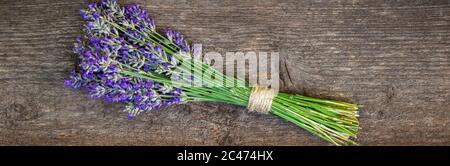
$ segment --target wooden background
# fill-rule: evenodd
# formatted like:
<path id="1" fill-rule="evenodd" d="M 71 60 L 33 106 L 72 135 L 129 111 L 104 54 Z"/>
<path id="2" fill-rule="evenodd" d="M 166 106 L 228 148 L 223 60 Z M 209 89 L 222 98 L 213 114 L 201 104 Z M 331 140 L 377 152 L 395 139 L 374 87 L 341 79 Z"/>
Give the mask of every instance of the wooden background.
<path id="1" fill-rule="evenodd" d="M 360 118 L 362 129 L 357 140 L 361 145 L 450 145 L 450 2 L 446 0 L 407 0 L 403 1 L 387 0 L 326 0 L 308 1 L 286 0 L 247 0 L 243 1 L 225 0 L 154 0 L 142 2 L 156 20 L 159 27 L 171 27 L 180 31 L 195 43 L 202 43 L 205 51 L 216 51 L 222 53 L 230 51 L 280 51 L 281 91 L 317 97 L 335 99 L 363 104 Z M 122 104 L 107 103 L 100 100 L 91 100 L 85 92 L 64 87 L 63 80 L 67 78 L 69 70 L 74 67 L 75 57 L 71 50 L 75 37 L 79 34 L 82 23 L 78 10 L 86 5 L 87 1 L 75 0 L 0 0 L 0 145 L 332 145 L 296 126 L 273 116 L 252 114 L 239 107 L 210 103 L 181 105 L 145 114 L 132 121 L 128 121 L 125 113 L 118 111 L 124 108 Z M 133 1 L 119 1 L 124 5 Z"/>

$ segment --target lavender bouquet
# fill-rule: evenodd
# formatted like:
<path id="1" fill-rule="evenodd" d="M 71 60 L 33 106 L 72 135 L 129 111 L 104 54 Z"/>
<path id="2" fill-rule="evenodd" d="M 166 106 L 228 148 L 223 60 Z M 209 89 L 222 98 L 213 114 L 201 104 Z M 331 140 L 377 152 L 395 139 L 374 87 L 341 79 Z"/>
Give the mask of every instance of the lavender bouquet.
<path id="1" fill-rule="evenodd" d="M 283 93 L 276 93 L 268 87 L 246 85 L 243 79 L 227 76 L 202 61 L 192 57 L 191 49 L 180 33 L 167 29 L 162 33 L 157 32 L 154 20 L 150 18 L 148 13 L 136 3 L 122 8 L 115 0 L 105 0 L 98 3 L 90 3 L 87 9 L 81 10 L 81 15 L 85 22 L 82 35 L 76 39 L 74 51 L 78 56 L 78 65 L 70 72 L 70 78 L 64 82 L 67 86 L 86 89 L 92 98 L 102 98 L 107 101 L 126 103 L 125 109 L 130 120 L 141 113 L 176 104 L 192 102 L 215 102 L 224 103 L 247 107 L 249 111 L 272 114 L 291 122 L 320 137 L 336 145 L 357 144 L 352 139 L 356 137 L 359 127 L 357 105 L 338 101 L 319 99 Z M 201 74 L 189 74 L 194 70 L 203 72 L 213 72 L 215 77 L 205 77 Z M 207 86 L 192 86 L 193 81 L 202 80 Z M 246 86 L 222 86 L 225 81 Z"/>

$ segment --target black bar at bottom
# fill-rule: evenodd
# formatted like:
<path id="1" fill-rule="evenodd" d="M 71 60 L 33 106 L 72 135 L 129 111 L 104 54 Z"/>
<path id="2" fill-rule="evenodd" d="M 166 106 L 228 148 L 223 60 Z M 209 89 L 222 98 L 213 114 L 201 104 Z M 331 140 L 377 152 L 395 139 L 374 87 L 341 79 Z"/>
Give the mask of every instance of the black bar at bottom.
<path id="1" fill-rule="evenodd" d="M 297 162 L 340 163 L 353 163 L 362 161 L 377 162 L 382 161 L 427 162 L 431 161 L 438 162 L 446 162 L 450 161 L 450 147 L 427 147 L 423 146 L 411 147 L 368 147 L 364 146 L 356 147 L 290 147 L 286 146 L 282 147 L 247 147 L 237 146 L 233 147 L 225 146 L 214 147 L 206 146 L 195 147 L 173 146 L 141 147 L 39 147 L 28 147 L 23 146 L 15 147 L 8 146 L 6 147 L 0 147 L 0 161 L 65 161 L 63 162 L 78 161 L 89 162 L 93 161 L 121 163 L 140 162 L 148 162 L 161 161 L 167 163 L 203 163 L 207 164 L 222 163 L 232 164 L 240 162 L 257 163 Z"/>

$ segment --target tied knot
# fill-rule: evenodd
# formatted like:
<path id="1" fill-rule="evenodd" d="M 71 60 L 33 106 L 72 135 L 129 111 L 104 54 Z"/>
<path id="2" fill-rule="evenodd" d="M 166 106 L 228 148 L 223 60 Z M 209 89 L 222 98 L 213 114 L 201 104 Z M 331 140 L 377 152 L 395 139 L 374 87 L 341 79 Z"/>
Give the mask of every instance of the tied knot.
<path id="1" fill-rule="evenodd" d="M 256 111 L 257 112 L 266 114 L 270 111 L 272 103 L 272 101 L 275 95 L 275 92 L 270 88 L 262 86 L 256 86 L 252 88 L 249 98 L 249 101 L 247 107 L 250 112 Z"/>

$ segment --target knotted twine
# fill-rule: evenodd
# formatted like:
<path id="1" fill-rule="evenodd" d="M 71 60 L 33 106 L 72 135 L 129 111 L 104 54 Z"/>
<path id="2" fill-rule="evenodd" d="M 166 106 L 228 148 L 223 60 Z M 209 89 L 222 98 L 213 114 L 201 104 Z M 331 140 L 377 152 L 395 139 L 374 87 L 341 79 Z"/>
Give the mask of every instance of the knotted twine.
<path id="1" fill-rule="evenodd" d="M 251 91 L 249 98 L 249 103 L 248 101 L 247 109 L 251 112 L 257 112 L 265 114 L 268 114 L 271 108 L 273 97 L 274 99 L 275 93 L 271 88 L 270 88 L 263 86 L 254 86 Z"/>

